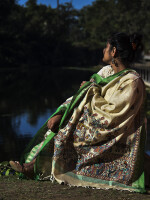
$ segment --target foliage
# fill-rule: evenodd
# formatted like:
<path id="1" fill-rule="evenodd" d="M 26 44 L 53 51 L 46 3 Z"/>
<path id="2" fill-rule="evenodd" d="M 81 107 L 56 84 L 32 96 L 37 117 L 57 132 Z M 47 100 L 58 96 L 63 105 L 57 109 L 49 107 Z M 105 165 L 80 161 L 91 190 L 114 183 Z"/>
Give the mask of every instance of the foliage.
<path id="1" fill-rule="evenodd" d="M 8 161 L 4 161 L 0 163 L 0 177 L 3 176 L 15 175 L 19 175 L 19 173 L 12 169 L 11 166 L 10 166 Z"/>
<path id="2" fill-rule="evenodd" d="M 87 6 L 80 10 L 74 9 L 71 3 L 60 4 L 59 8 L 53 9 L 49 6 L 38 4 L 36 0 L 28 0 L 25 6 L 20 6 L 17 1 L 13 0 L 0 1 L 0 38 L 1 42 L 0 47 L 0 68 L 9 67 L 17 67 L 21 68 L 24 66 L 30 67 L 59 66 L 87 66 L 99 64 L 102 56 L 102 50 L 110 34 L 113 32 L 123 31 L 128 33 L 139 32 L 143 35 L 143 42 L 145 47 L 145 51 L 149 51 L 149 43 L 147 42 L 150 38 L 150 15 L 149 11 L 150 7 L 150 1 L 144 0 L 136 1 L 138 0 L 95 0 L 91 6 Z"/>

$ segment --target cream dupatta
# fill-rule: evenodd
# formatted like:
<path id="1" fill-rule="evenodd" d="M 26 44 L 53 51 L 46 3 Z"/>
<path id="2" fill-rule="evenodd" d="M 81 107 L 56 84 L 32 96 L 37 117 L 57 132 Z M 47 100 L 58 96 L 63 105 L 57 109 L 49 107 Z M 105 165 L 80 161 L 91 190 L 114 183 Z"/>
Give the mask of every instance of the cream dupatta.
<path id="1" fill-rule="evenodd" d="M 145 136 L 142 128 L 144 116 L 143 115 L 144 89 L 144 84 L 140 77 L 134 71 L 129 71 L 123 73 L 111 81 L 103 87 L 92 80 L 93 82 L 88 89 L 82 101 L 76 106 L 68 123 L 64 128 L 60 129 L 54 140 L 54 146 L 55 144 L 52 169 L 52 173 L 54 177 L 59 183 L 64 182 L 68 184 L 79 186 L 88 186 L 100 188 L 111 188 L 126 189 L 131 191 L 144 192 L 144 178 L 143 165 Z"/>
<path id="2" fill-rule="evenodd" d="M 83 85 L 70 101 L 61 105 L 51 117 L 59 113 L 64 113 L 59 126 L 59 130 L 57 134 L 50 131 L 46 134 L 47 129 L 46 122 L 33 139 L 26 150 L 26 152 L 38 142 L 40 137 L 45 134 L 45 139 L 40 143 L 34 147 L 26 157 L 26 163 L 36 157 L 35 174 L 35 178 L 41 180 L 46 180 L 52 177 L 60 183 L 64 182 L 64 183 L 77 186 L 88 186 L 107 189 L 109 188 L 126 189 L 132 191 L 141 192 L 145 192 L 144 175 L 144 158 L 145 132 L 143 128 L 144 112 L 144 96 L 145 90 L 143 82 L 139 76 L 135 71 L 127 69 L 104 79 L 96 73 L 91 77 L 90 81 Z"/>

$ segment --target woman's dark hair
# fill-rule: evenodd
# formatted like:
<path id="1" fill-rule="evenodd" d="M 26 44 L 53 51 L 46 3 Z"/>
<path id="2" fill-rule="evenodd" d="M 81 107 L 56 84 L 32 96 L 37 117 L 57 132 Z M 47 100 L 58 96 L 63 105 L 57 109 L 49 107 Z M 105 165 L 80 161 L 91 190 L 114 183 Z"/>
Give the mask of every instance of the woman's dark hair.
<path id="1" fill-rule="evenodd" d="M 133 62 L 134 61 L 135 53 L 139 46 L 141 46 L 142 36 L 141 34 L 135 33 L 131 35 L 128 35 L 124 33 L 115 33 L 108 39 L 108 43 L 110 44 L 110 50 L 112 50 L 114 46 L 115 48 L 116 46 L 116 53 L 115 57 L 118 57 L 124 65 L 125 64 L 129 64 Z"/>

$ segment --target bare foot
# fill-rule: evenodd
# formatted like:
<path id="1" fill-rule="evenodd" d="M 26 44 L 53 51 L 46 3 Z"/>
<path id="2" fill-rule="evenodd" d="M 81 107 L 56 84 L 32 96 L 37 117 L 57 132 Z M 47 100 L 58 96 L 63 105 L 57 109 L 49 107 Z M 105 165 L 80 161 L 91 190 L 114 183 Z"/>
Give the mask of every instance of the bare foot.
<path id="1" fill-rule="evenodd" d="M 22 173 L 27 177 L 31 179 L 34 179 L 34 167 L 35 159 L 29 163 L 27 163 L 22 165 L 17 161 L 10 161 L 9 164 L 11 165 L 12 169 L 13 169 L 18 172 Z"/>

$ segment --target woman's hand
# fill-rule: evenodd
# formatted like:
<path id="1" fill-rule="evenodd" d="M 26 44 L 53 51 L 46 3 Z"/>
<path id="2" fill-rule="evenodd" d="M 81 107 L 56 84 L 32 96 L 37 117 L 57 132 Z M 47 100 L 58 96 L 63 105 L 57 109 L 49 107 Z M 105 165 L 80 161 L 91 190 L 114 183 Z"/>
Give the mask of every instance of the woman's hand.
<path id="1" fill-rule="evenodd" d="M 60 121 L 62 117 L 62 115 L 60 114 L 58 115 L 56 115 L 52 117 L 52 118 L 48 120 L 47 125 L 48 128 L 52 130 L 51 131 L 55 132 L 55 130 L 56 132 Z"/>
<path id="2" fill-rule="evenodd" d="M 87 82 L 85 81 L 83 81 L 80 86 L 80 88 Z"/>

